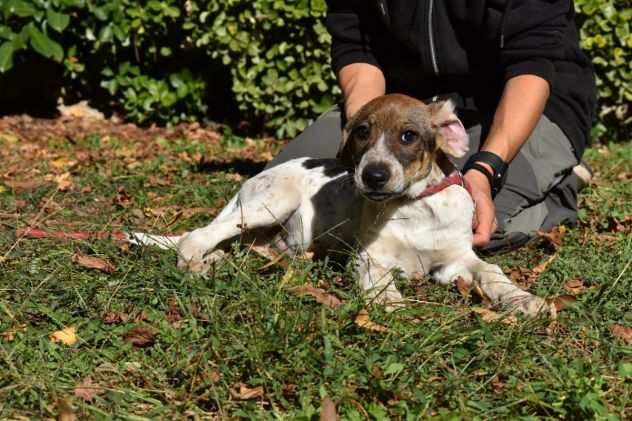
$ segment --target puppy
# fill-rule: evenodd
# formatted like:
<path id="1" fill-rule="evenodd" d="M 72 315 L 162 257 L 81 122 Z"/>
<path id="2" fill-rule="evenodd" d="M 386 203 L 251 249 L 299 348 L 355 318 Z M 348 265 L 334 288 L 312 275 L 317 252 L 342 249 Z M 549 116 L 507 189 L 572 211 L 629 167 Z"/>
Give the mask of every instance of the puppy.
<path id="1" fill-rule="evenodd" d="M 319 255 L 356 250 L 352 261 L 362 290 L 368 300 L 386 305 L 391 309 L 403 304 L 404 300 L 394 283 L 394 270 L 410 280 L 429 274 L 439 283 L 451 285 L 459 278 L 469 284 L 475 283 L 492 303 L 532 316 L 549 307 L 545 300 L 520 289 L 505 276 L 498 266 L 486 263 L 477 257 L 472 248 L 472 223 L 474 204 L 458 173 L 447 157 L 462 157 L 468 150 L 467 135 L 450 102 L 427 104 L 403 95 L 393 94 L 374 99 L 355 114 L 345 127 L 343 144 L 338 159 L 320 160 L 305 158 L 293 160 L 267 170 L 248 180 L 215 219 L 207 226 L 185 234 L 177 243 L 178 267 L 203 274 L 222 256 L 230 243 L 246 234 L 258 242 L 273 243 L 289 253 L 312 251 Z"/>

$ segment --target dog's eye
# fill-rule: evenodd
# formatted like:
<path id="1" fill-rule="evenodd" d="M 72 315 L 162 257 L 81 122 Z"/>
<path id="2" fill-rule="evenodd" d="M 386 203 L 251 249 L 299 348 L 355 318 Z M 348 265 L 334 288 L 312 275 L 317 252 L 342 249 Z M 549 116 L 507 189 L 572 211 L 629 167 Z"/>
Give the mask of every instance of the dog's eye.
<path id="1" fill-rule="evenodd" d="M 360 125 L 353 129 L 353 136 L 357 139 L 363 141 L 367 140 L 369 138 L 370 130 L 369 132 L 369 127 L 366 125 Z"/>
<path id="2" fill-rule="evenodd" d="M 405 144 L 411 144 L 415 142 L 417 138 L 417 133 L 413 131 L 409 130 L 402 132 L 401 138 L 401 142 Z"/>

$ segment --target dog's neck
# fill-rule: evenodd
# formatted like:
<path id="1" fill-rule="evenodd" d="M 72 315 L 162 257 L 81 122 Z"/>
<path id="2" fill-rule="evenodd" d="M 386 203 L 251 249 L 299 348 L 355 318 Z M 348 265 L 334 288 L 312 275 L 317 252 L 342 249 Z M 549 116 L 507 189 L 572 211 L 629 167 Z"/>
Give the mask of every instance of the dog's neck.
<path id="1" fill-rule="evenodd" d="M 428 175 L 421 180 L 410 186 L 407 192 L 408 197 L 416 200 L 425 198 L 439 192 L 452 185 L 459 185 L 470 191 L 461 173 L 447 157 L 440 155 L 436 162 L 433 163 Z"/>

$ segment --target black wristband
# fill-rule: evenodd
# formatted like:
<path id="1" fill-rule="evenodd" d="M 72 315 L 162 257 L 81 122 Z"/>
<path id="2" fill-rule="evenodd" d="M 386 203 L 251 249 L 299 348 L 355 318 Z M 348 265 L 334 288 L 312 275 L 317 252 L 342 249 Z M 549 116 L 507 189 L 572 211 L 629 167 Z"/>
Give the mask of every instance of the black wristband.
<path id="1" fill-rule="evenodd" d="M 491 152 L 485 151 L 479 151 L 470 157 L 462 169 L 464 173 L 471 169 L 476 170 L 484 174 L 487 178 L 491 188 L 492 198 L 496 196 L 504 184 L 505 181 L 508 164 L 497 155 Z M 485 167 L 479 164 L 481 162 L 487 164 L 492 168 L 493 174 Z"/>

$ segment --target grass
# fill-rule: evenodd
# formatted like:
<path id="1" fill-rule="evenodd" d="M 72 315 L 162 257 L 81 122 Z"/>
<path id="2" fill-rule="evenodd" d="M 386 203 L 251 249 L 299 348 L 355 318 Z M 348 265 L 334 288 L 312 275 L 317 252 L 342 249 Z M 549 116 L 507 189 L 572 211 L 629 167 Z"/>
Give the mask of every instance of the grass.
<path id="1" fill-rule="evenodd" d="M 632 219 L 632 144 L 597 146 L 585 155 L 597 172 L 597 182 L 583 192 L 580 226 L 569 230 L 557 251 L 541 241 L 512 254 L 490 258 L 508 272 L 528 272 L 555 252 L 556 257 L 530 288 L 541 295 L 561 295 L 568 280 L 580 280 L 582 287 L 576 302 L 556 319 L 521 320 L 516 323 L 487 322 L 470 310 L 481 303 L 460 297 L 459 292 L 424 281 L 402 287 L 407 296 L 416 295 L 422 303 L 388 315 L 380 307 L 368 308 L 371 320 L 386 327 L 386 332 L 369 331 L 353 322 L 362 305 L 350 272 L 329 262 L 296 261 L 289 275 L 277 265 L 260 271 L 266 261 L 245 248 L 236 247 L 233 256 L 206 278 L 177 271 L 174 253 L 150 248 L 127 248 L 107 239 L 93 240 L 28 239 L 16 236 L 16 229 L 31 225 L 52 231 L 106 231 L 128 229 L 173 233 L 206 224 L 239 185 L 240 178 L 229 164 L 237 158 L 245 169 L 249 159 L 271 151 L 275 147 L 238 144 L 226 153 L 221 143 L 186 141 L 132 142 L 108 138 L 20 140 L 0 136 L 0 173 L 6 176 L 0 187 L 0 419 L 75 417 L 82 419 L 318 419 L 322 401 L 330 396 L 341 419 L 632 419 L 632 348 L 612 331 L 612 325 L 632 326 Z M 335 310 L 289 292 L 287 287 L 310 283 L 346 301 Z M 112 273 L 86 268 L 72 260 L 75 253 L 109 260 L 116 267 Z M 77 342 L 70 346 L 50 340 L 51 333 L 67 327 L 76 327 Z"/>

